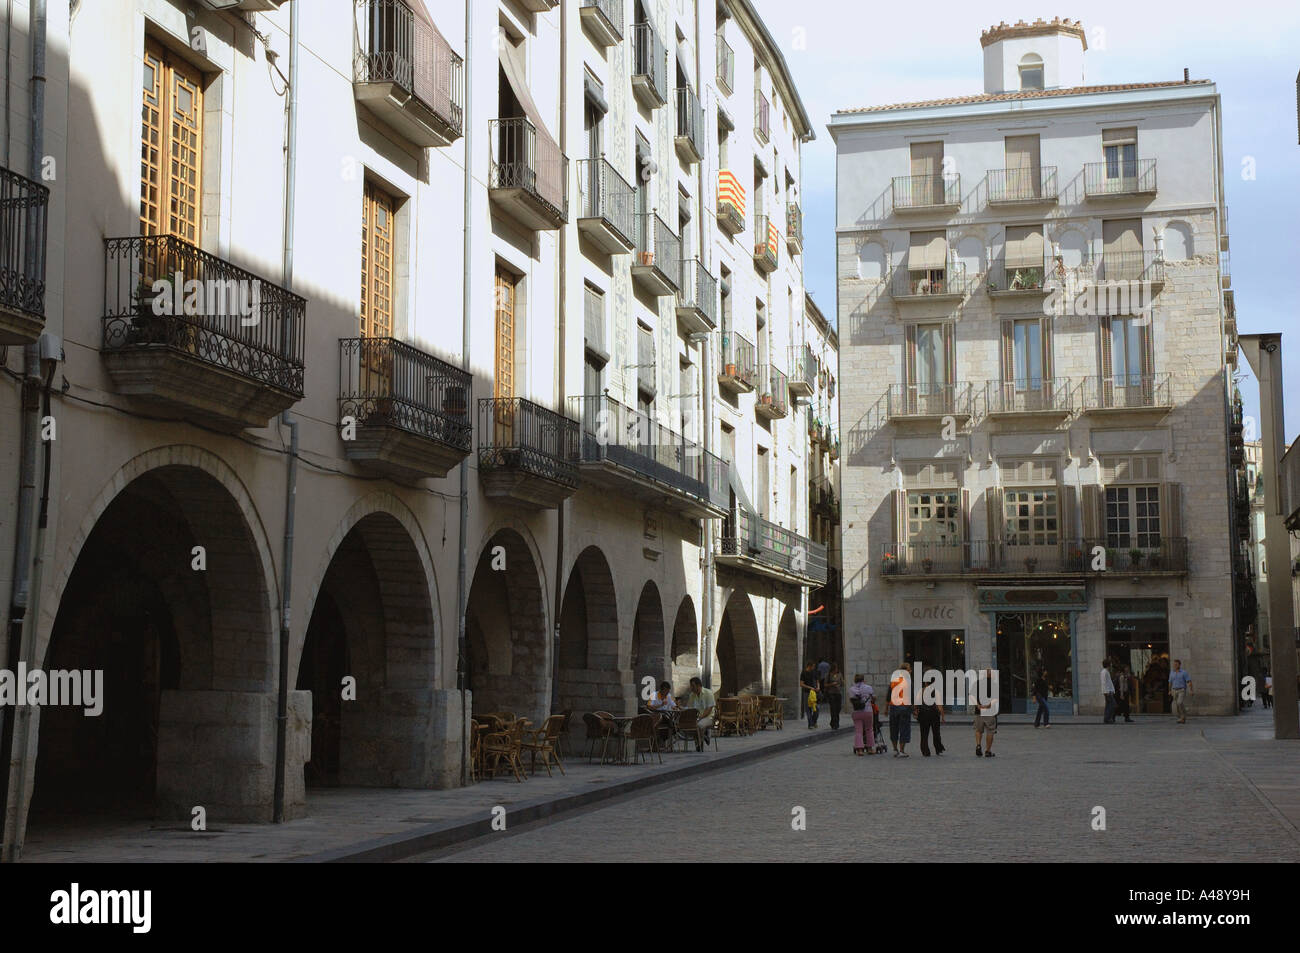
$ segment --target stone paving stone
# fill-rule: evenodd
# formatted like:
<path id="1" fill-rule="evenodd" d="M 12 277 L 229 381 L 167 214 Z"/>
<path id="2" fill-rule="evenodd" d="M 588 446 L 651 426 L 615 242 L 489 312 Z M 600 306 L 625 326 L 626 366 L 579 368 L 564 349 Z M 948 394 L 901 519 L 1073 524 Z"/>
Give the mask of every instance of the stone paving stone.
<path id="1" fill-rule="evenodd" d="M 1286 801 L 1300 779 L 1300 742 L 1271 742 L 1271 732 L 1249 713 L 1241 718 L 1197 719 L 1182 727 L 1167 719 L 1144 719 L 1134 724 L 1077 724 L 1048 730 L 1010 724 L 998 732 L 993 761 L 974 757 L 973 730 L 960 724 L 943 734 L 949 751 L 941 758 L 921 758 L 914 730 L 910 759 L 853 756 L 848 738 L 662 788 L 513 834 L 508 832 L 424 859 L 460 862 L 711 859 L 741 861 L 873 860 L 962 861 L 1300 861 L 1296 801 Z M 807 830 L 792 831 L 791 810 L 798 805 L 807 810 Z M 1091 829 L 1093 807 L 1106 809 L 1106 831 Z"/>

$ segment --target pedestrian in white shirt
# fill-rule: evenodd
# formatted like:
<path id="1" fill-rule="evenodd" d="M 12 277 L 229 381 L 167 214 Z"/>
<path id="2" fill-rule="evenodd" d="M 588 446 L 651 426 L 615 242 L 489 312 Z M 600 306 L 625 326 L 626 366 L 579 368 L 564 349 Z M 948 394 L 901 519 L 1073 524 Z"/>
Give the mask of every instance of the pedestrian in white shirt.
<path id="1" fill-rule="evenodd" d="M 1105 705 L 1103 723 L 1114 723 L 1116 707 L 1115 698 L 1115 689 L 1110 670 L 1110 659 L 1103 659 L 1101 673 L 1101 690 L 1105 699 Z"/>

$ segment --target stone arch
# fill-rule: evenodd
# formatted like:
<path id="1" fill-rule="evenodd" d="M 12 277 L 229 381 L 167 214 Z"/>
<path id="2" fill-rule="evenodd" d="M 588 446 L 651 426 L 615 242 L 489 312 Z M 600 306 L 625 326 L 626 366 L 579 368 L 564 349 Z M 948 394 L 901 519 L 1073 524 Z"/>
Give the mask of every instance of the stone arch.
<path id="1" fill-rule="evenodd" d="M 668 676 L 668 659 L 663 607 L 659 589 L 653 581 L 647 581 L 641 591 L 633 621 L 632 638 L 628 669 L 635 689 L 639 693 L 642 681 L 646 677 L 652 677 L 656 684 Z"/>
<path id="2" fill-rule="evenodd" d="M 670 650 L 671 678 L 675 695 L 681 695 L 689 689 L 689 680 L 700 675 L 698 627 L 694 603 L 690 596 L 686 594 L 679 605 L 673 624 Z"/>
<path id="3" fill-rule="evenodd" d="M 475 568 L 466 609 L 467 672 L 473 707 L 476 711 L 508 711 L 540 724 L 550 708 L 549 678 L 550 636 L 542 563 L 530 538 L 514 526 L 497 529 L 485 542 Z"/>
<path id="4" fill-rule="evenodd" d="M 32 808 L 36 811 L 140 812 L 170 818 L 188 818 L 193 804 L 204 804 L 210 820 L 270 820 L 275 758 L 275 731 L 251 729 L 275 724 L 276 593 L 269 551 L 250 497 L 232 470 L 213 454 L 193 447 L 168 447 L 140 455 L 119 470 L 95 501 L 69 549 L 73 556 L 56 580 L 57 607 L 38 659 L 45 670 L 103 672 L 99 697 L 110 700 L 99 717 L 87 719 L 79 708 L 47 707 L 39 729 Z M 302 801 L 300 786 L 289 787 L 289 816 Z"/>
<path id="5" fill-rule="evenodd" d="M 797 619 L 794 608 L 787 605 L 782 613 L 777 631 L 771 682 L 771 694 L 788 698 L 787 704 L 788 714 L 792 712 L 797 713 L 799 696 L 800 654 Z"/>
<path id="6" fill-rule="evenodd" d="M 628 689 L 625 676 L 619 669 L 619 634 L 616 590 L 609 562 L 601 550 L 593 545 L 585 548 L 576 559 L 565 588 L 560 614 L 560 635 L 557 664 L 557 694 L 560 710 L 579 712 L 606 710 L 612 711 L 622 705 Z"/>
<path id="7" fill-rule="evenodd" d="M 1191 225 L 1184 221 L 1171 221 L 1163 227 L 1164 256 L 1166 261 L 1184 261 L 1195 257 L 1195 242 L 1194 231 Z"/>
<path id="8" fill-rule="evenodd" d="M 883 244 L 874 240 L 865 240 L 858 245 L 857 256 L 857 275 L 859 279 L 868 280 L 884 280 L 888 272 L 888 256 L 887 251 Z"/>
<path id="9" fill-rule="evenodd" d="M 715 670 L 720 674 L 716 682 L 724 695 L 748 692 L 760 693 L 763 689 L 763 672 L 762 645 L 756 617 L 749 595 L 743 590 L 737 589 L 732 591 L 724 606 L 717 645 Z"/>
<path id="10" fill-rule="evenodd" d="M 397 787 L 423 787 L 433 783 L 439 766 L 433 766 L 427 729 L 434 717 L 437 667 L 436 610 L 431 597 L 431 581 L 414 538 L 394 514 L 370 505 L 335 547 L 320 582 L 304 636 L 296 683 L 299 691 L 311 692 L 313 719 L 311 754 L 306 773 L 308 784 Z M 353 680 L 346 700 L 343 695 L 345 678 Z"/>

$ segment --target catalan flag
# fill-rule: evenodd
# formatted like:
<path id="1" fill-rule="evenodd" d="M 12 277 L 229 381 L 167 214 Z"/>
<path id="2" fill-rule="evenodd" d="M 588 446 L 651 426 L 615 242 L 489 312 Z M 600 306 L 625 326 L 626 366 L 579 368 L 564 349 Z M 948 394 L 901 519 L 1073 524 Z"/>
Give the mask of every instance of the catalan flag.
<path id="1" fill-rule="evenodd" d="M 745 212 L 745 190 L 733 172 L 722 169 L 719 173 L 719 188 L 718 195 L 719 205 L 728 204 L 734 207 L 743 219 Z"/>

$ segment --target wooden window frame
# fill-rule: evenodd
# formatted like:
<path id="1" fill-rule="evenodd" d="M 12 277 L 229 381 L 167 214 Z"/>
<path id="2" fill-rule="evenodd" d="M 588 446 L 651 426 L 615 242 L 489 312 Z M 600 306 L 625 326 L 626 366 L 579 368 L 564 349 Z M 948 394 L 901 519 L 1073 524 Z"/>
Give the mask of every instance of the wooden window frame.
<path id="1" fill-rule="evenodd" d="M 200 245 L 202 231 L 204 84 L 202 71 L 170 51 L 153 38 L 146 38 L 144 53 L 144 77 L 152 68 L 154 81 L 148 92 L 141 88 L 141 187 L 139 222 L 142 235 L 172 235 L 194 246 Z M 190 109 L 187 115 L 177 112 L 182 93 L 190 95 Z"/>

